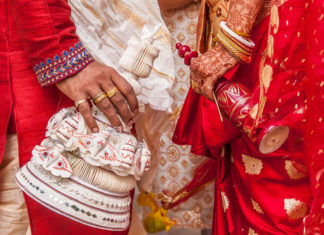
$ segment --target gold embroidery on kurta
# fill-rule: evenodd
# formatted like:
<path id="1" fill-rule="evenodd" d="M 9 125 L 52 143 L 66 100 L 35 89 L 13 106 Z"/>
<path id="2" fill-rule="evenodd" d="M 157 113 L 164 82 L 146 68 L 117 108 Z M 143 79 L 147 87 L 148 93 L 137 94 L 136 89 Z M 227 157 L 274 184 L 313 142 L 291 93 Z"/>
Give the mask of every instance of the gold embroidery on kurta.
<path id="1" fill-rule="evenodd" d="M 83 0 L 81 0 L 82 5 L 90 11 L 93 15 L 95 17 L 101 22 L 102 26 L 102 28 L 101 28 L 107 35 L 110 38 L 119 46 L 123 49 L 127 48 L 126 47 L 119 38 L 118 38 L 107 30 L 107 26 L 105 22 L 104 22 L 102 18 L 99 14 L 94 7 L 90 6 L 87 1 Z"/>
<path id="2" fill-rule="evenodd" d="M 128 6 L 124 4 L 121 1 L 115 0 L 113 2 L 115 5 L 117 10 L 126 17 L 127 17 L 127 19 L 133 22 L 138 28 L 142 29 L 146 22 L 140 17 L 133 12 Z"/>
<path id="3" fill-rule="evenodd" d="M 244 164 L 245 168 L 245 172 L 248 174 L 254 175 L 258 175 L 260 174 L 263 167 L 263 163 L 262 160 L 255 158 L 252 157 L 244 154 L 242 154 L 242 160 Z"/>
<path id="4" fill-rule="evenodd" d="M 307 209 L 307 205 L 303 202 L 294 198 L 290 198 L 292 199 L 284 199 L 284 208 L 289 218 L 289 219 L 294 220 L 300 219 L 304 217 L 306 215 Z"/>
<path id="5" fill-rule="evenodd" d="M 226 212 L 229 206 L 229 202 L 230 203 L 228 199 L 228 198 L 224 192 L 221 192 L 222 203 L 224 211 L 225 212 Z"/>
<path id="6" fill-rule="evenodd" d="M 264 213 L 259 204 L 252 198 L 250 198 L 252 203 L 253 209 L 259 213 L 261 214 L 265 214 Z"/>
<path id="7" fill-rule="evenodd" d="M 286 160 L 285 163 L 285 168 L 289 177 L 292 179 L 297 180 L 301 179 L 306 177 L 306 175 L 298 169 L 300 169 L 304 171 L 306 171 L 306 167 L 303 165 L 294 161 L 288 160 Z"/>

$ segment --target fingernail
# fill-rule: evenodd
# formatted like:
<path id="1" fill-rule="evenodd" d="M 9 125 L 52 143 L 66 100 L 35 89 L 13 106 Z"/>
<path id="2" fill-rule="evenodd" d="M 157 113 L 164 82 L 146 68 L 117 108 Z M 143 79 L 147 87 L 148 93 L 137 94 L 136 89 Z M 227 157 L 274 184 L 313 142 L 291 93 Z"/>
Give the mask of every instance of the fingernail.
<path id="1" fill-rule="evenodd" d="M 96 133 L 100 132 L 99 131 L 99 130 L 96 126 L 94 129 L 93 127 L 93 132 Z"/>

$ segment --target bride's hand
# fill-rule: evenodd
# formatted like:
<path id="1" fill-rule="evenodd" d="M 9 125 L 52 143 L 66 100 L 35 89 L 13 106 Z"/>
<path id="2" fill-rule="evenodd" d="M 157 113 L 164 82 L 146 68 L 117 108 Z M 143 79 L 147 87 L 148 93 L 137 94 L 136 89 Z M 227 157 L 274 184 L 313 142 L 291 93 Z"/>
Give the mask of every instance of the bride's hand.
<path id="1" fill-rule="evenodd" d="M 228 71 L 232 69 L 239 61 L 233 57 L 229 52 L 227 52 L 225 48 L 217 43 L 215 47 L 196 58 L 192 59 L 190 68 L 191 72 L 191 84 L 194 91 L 202 95 L 211 100 L 214 100 L 213 96 L 213 92 L 216 81 L 224 75 Z"/>

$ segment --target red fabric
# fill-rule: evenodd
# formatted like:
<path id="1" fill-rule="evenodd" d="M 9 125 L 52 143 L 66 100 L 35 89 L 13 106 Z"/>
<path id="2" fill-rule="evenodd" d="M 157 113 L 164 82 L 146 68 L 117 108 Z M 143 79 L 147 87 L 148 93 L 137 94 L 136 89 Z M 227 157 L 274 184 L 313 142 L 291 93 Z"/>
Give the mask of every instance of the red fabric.
<path id="1" fill-rule="evenodd" d="M 34 72 L 32 66 L 67 51 L 80 41 L 74 33 L 74 26 L 70 19 L 70 9 L 66 0 L 14 0 L 10 1 L 0 0 L 0 97 L 0 162 L 3 156 L 9 120 L 13 109 L 19 145 L 19 162 L 22 167 L 31 157 L 31 149 L 44 138 L 45 128 L 50 117 L 61 108 L 73 105 L 72 101 L 65 96 L 54 86 L 43 89 L 38 82 Z M 67 219 L 48 210 L 26 196 L 28 210 L 30 217 L 32 234 L 127 234 L 127 232 L 111 232 L 90 228 Z"/>
<path id="2" fill-rule="evenodd" d="M 278 6 L 279 24 L 278 32 L 274 33 L 273 28 L 269 28 L 269 17 L 265 19 L 253 29 L 252 39 L 256 44 L 253 63 L 249 65 L 240 65 L 235 72 L 227 74 L 227 78 L 233 81 L 243 83 L 253 92 L 251 106 L 259 102 L 260 94 L 259 82 L 261 58 L 267 46 L 269 29 L 274 39 L 274 53 L 271 59 L 266 56 L 265 65 L 271 66 L 273 73 L 269 89 L 266 95 L 267 100 L 264 112 L 273 119 L 279 119 L 290 127 L 290 134 L 285 144 L 278 150 L 270 154 L 264 155 L 259 152 L 254 144 L 244 135 L 236 136 L 234 131 L 225 131 L 228 126 L 228 122 L 220 123 L 216 105 L 204 98 L 190 91 L 183 108 L 173 139 L 175 143 L 192 145 L 192 151 L 197 154 L 202 154 L 219 159 L 218 151 L 226 142 L 230 142 L 231 150 L 226 152 L 225 157 L 231 161 L 220 160 L 220 164 L 216 169 L 214 225 L 213 234 L 297 234 L 302 231 L 303 224 L 302 220 L 313 208 L 319 224 L 320 219 L 324 215 L 320 211 L 320 206 L 324 195 L 317 189 L 318 202 L 312 201 L 312 193 L 309 182 L 308 161 L 311 160 L 311 168 L 314 174 L 324 176 L 322 160 L 316 160 L 323 146 L 323 130 L 318 121 L 323 115 L 316 107 L 323 107 L 323 56 L 318 58 L 321 43 L 316 43 L 316 38 L 311 40 L 313 44 L 313 50 L 308 57 L 314 56 L 318 70 L 316 76 L 306 80 L 306 50 L 308 42 L 305 32 L 305 22 L 307 10 L 304 0 L 288 0 L 282 6 Z M 324 8 L 320 4 L 316 19 L 318 30 L 323 28 L 323 23 L 318 23 Z M 303 109 L 305 102 L 309 107 L 311 102 L 312 111 Z M 306 131 L 314 130 L 312 135 L 304 136 Z M 308 151 L 305 155 L 304 143 L 308 144 Z M 311 140 L 309 144 L 303 141 L 305 137 Z M 318 42 L 323 34 L 318 32 Z M 305 113 L 310 116 L 309 120 L 305 119 Z M 309 217 L 309 225 L 314 221 Z M 309 86 L 305 93 L 305 85 Z M 313 24 L 314 18 L 308 24 Z M 317 186 L 323 191 L 323 187 Z"/>
<path id="3" fill-rule="evenodd" d="M 309 11 L 307 19 L 308 31 L 307 43 L 309 47 L 307 58 L 307 70 L 306 95 L 308 101 L 307 124 L 307 131 L 305 137 L 305 144 L 308 163 L 310 171 L 311 185 L 314 199 L 312 205 L 310 214 L 305 218 L 305 230 L 307 235 L 320 234 L 324 234 L 324 228 L 323 218 L 324 214 L 324 132 L 324 78 L 324 45 L 323 41 L 324 35 L 324 18 L 323 20 L 324 5 L 322 0 L 316 0 L 309 5 Z"/>

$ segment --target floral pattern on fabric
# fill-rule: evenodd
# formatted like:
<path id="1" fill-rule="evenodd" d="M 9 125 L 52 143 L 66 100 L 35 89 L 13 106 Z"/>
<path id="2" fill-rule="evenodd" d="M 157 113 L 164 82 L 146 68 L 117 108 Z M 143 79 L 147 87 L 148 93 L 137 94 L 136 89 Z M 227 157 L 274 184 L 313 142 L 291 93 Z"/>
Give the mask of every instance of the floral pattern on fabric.
<path id="1" fill-rule="evenodd" d="M 179 57 L 175 45 L 178 42 L 190 46 L 194 51 L 196 43 L 196 31 L 197 19 L 199 7 L 199 3 L 192 3 L 175 10 L 169 10 L 162 13 L 167 26 L 170 31 L 174 59 L 176 66 L 176 77 L 172 89 L 174 93 L 174 98 L 176 103 L 179 108 L 173 113 L 171 117 L 172 125 L 163 134 L 160 140 L 161 156 L 158 165 L 158 171 L 153 183 L 153 191 L 160 194 L 162 190 L 168 190 L 172 193 L 176 192 L 190 181 L 194 172 L 204 159 L 202 156 L 191 154 L 189 146 L 181 146 L 173 144 L 171 140 L 176 121 L 190 85 L 189 78 L 190 73 L 189 68 L 183 63 L 183 59 Z M 168 215 L 171 220 L 177 220 L 177 227 L 196 229 L 202 229 L 211 228 L 213 213 L 213 196 L 214 188 L 212 183 L 203 190 L 184 203 L 168 211 Z"/>

